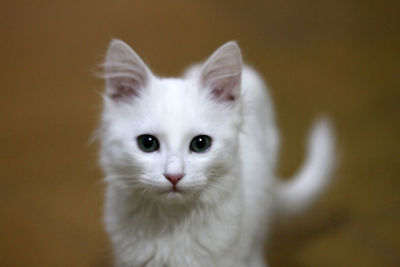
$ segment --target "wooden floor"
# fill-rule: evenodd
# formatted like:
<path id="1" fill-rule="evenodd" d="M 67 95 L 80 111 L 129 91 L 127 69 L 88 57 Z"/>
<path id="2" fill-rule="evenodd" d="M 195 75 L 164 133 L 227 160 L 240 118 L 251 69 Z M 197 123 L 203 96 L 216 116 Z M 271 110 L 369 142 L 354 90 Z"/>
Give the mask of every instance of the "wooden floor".
<path id="1" fill-rule="evenodd" d="M 305 137 L 312 122 L 320 113 L 332 117 L 337 133 L 340 164 L 332 188 L 308 214 L 276 226 L 267 249 L 271 266 L 400 266 L 400 181 L 399 177 L 400 97 L 400 2 L 366 0 L 306 1 L 183 1 L 19 1 L 3 0 L 0 4 L 0 57 L 1 61 L 0 148 L 0 266 L 110 266 L 111 250 L 101 222 L 104 185 L 97 163 L 97 145 L 89 142 L 98 121 L 101 100 L 98 93 L 102 90 L 102 81 L 94 77 L 111 37 L 125 39 L 160 75 L 177 75 L 190 63 L 203 59 L 224 42 L 234 39 L 240 43 L 246 61 L 258 69 L 267 80 L 273 95 L 282 138 L 279 173 L 283 177 L 290 177 L 301 164 Z"/>

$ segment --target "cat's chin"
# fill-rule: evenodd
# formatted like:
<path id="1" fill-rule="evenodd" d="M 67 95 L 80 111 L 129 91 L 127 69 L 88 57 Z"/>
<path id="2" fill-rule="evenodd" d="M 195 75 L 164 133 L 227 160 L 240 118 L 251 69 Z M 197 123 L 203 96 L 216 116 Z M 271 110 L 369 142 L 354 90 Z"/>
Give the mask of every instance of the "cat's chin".
<path id="1" fill-rule="evenodd" d="M 173 186 L 164 184 L 154 183 L 146 183 L 136 184 L 136 186 L 127 185 L 123 183 L 113 183 L 114 186 L 123 192 L 131 196 L 139 198 L 145 201 L 149 201 L 154 202 L 160 204 L 165 204 L 184 203 L 194 201 L 199 197 L 205 186 L 197 184 L 185 184 Z"/>
<path id="2" fill-rule="evenodd" d="M 197 195 L 193 190 L 189 190 L 186 188 L 172 187 L 165 190 L 164 190 L 158 194 L 157 199 L 162 202 L 165 203 L 167 202 L 172 204 L 175 203 L 181 203 L 193 200 L 196 196 Z"/>
<path id="3" fill-rule="evenodd" d="M 171 189 L 166 191 L 165 191 L 162 196 L 164 198 L 172 200 L 180 200 L 184 198 L 185 198 L 184 193 L 184 192 L 177 190 Z"/>

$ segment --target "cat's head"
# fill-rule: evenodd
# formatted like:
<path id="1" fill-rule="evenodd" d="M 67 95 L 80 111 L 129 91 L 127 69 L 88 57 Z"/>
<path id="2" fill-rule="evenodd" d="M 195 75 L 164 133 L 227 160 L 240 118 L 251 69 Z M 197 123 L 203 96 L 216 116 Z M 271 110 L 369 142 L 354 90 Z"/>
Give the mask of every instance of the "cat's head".
<path id="1" fill-rule="evenodd" d="M 241 84 L 242 62 L 240 50 L 235 42 L 228 42 L 213 53 L 204 64 L 192 68 L 185 77 L 180 79 L 156 77 L 134 51 L 126 44 L 119 40 L 113 40 L 108 49 L 105 62 L 105 76 L 106 84 L 102 122 L 100 130 L 102 147 L 101 152 L 101 162 L 106 174 L 106 180 L 124 190 L 141 196 L 164 201 L 183 201 L 196 198 L 216 198 L 230 189 L 238 167 L 238 135 L 241 123 Z"/>

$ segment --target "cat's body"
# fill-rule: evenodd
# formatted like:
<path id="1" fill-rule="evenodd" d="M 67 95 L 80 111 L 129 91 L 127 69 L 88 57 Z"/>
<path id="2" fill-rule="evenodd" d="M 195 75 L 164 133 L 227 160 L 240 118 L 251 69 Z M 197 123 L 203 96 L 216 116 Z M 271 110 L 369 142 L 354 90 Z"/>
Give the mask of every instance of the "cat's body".
<path id="1" fill-rule="evenodd" d="M 105 222 L 115 250 L 117 265 L 122 266 L 220 266 L 264 266 L 263 243 L 273 211 L 292 213 L 303 209 L 319 194 L 327 182 L 332 165 L 332 153 L 333 145 L 328 124 L 324 122 L 317 123 L 310 140 L 308 160 L 298 176 L 286 185 L 275 178 L 275 168 L 279 141 L 271 101 L 263 82 L 255 71 L 242 65 L 240 51 L 235 42 L 228 43 L 215 52 L 204 65 L 192 68 L 182 79 L 157 79 L 131 49 L 121 41 L 113 41 L 110 46 L 105 63 L 107 84 L 101 132 L 101 162 L 106 174 L 107 187 Z M 206 150 L 202 146 L 206 137 L 210 140 Z M 147 139 L 147 143 L 139 141 L 144 134 Z"/>

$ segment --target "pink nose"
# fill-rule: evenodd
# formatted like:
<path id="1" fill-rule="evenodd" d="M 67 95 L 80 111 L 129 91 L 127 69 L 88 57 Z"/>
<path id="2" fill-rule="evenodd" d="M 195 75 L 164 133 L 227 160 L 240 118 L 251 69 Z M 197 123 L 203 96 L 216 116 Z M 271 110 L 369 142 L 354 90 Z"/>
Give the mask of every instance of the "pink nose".
<path id="1" fill-rule="evenodd" d="M 184 175 L 182 174 L 164 174 L 164 175 L 172 184 L 173 185 L 175 186 L 179 181 L 180 180 L 182 179 Z"/>

